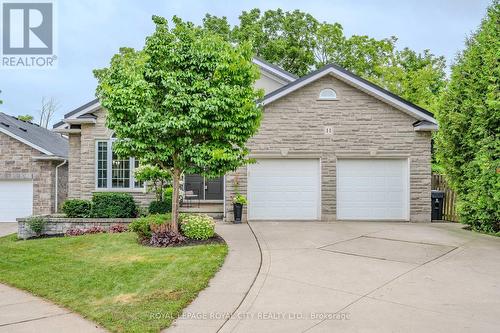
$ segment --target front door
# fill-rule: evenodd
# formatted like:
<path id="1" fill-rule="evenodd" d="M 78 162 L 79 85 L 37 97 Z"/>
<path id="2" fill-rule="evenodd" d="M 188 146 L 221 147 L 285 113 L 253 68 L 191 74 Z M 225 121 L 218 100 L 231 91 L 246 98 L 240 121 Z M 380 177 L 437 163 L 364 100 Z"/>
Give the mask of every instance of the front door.
<path id="1" fill-rule="evenodd" d="M 218 178 L 210 179 L 205 178 L 205 200 L 222 200 L 223 198 L 223 177 L 216 177 Z"/>
<path id="2" fill-rule="evenodd" d="M 204 178 L 203 176 L 195 174 L 185 175 L 185 191 L 191 191 L 198 196 L 198 199 L 203 200 L 223 200 L 223 177 L 219 177 L 212 179 Z"/>

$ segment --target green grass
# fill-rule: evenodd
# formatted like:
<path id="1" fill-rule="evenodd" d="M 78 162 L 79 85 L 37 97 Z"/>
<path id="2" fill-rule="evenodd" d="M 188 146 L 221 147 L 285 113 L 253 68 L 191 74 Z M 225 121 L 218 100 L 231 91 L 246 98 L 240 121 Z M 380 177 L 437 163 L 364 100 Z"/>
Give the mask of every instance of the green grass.
<path id="1" fill-rule="evenodd" d="M 114 332 L 157 332 L 161 329 L 169 326 L 173 320 L 207 285 L 210 278 L 219 270 L 227 253 L 227 246 L 218 244 L 173 248 L 150 248 L 139 245 L 133 232 L 120 234 L 104 234 L 19 241 L 12 235 L 0 238 L 0 281 L 43 297 L 74 311 Z"/>

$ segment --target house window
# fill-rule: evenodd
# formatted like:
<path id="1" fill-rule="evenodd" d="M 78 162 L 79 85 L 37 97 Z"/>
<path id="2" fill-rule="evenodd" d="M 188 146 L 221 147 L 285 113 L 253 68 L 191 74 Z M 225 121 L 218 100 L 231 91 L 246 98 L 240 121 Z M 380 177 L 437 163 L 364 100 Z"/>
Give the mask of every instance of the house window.
<path id="1" fill-rule="evenodd" d="M 108 142 L 97 142 L 97 187 L 100 188 L 107 188 L 107 168 L 108 170 L 107 163 L 107 158 Z"/>
<path id="2" fill-rule="evenodd" d="M 336 100 L 337 98 L 337 96 L 336 91 L 330 88 L 327 88 L 322 90 L 321 91 L 319 95 L 319 99 L 324 100 Z"/>
<path id="3" fill-rule="evenodd" d="M 112 150 L 113 143 L 114 139 L 96 142 L 96 186 L 100 189 L 115 189 L 138 188 L 144 187 L 142 182 L 135 181 L 134 174 L 135 168 L 139 167 L 139 162 L 132 157 L 130 158 L 119 158 Z"/>

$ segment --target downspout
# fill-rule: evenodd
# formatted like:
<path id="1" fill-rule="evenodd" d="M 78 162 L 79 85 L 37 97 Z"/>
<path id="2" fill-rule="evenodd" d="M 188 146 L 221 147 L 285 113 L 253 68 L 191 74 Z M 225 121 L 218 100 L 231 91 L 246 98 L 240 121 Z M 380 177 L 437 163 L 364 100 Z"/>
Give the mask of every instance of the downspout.
<path id="1" fill-rule="evenodd" d="M 58 168 L 66 164 L 67 163 L 67 159 L 63 159 L 65 160 L 60 164 L 56 166 L 55 171 L 55 213 L 59 212 L 58 211 Z"/>

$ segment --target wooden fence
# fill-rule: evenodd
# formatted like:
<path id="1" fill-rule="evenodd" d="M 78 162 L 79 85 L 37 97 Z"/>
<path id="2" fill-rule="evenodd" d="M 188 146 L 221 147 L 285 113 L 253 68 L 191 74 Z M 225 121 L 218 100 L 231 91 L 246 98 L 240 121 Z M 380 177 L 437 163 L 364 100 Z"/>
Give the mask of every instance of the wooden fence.
<path id="1" fill-rule="evenodd" d="M 437 174 L 432 174 L 432 190 L 437 190 L 445 192 L 444 204 L 443 211 L 443 220 L 458 222 L 458 217 L 456 211 L 456 195 L 454 191 L 450 189 L 443 175 Z"/>

